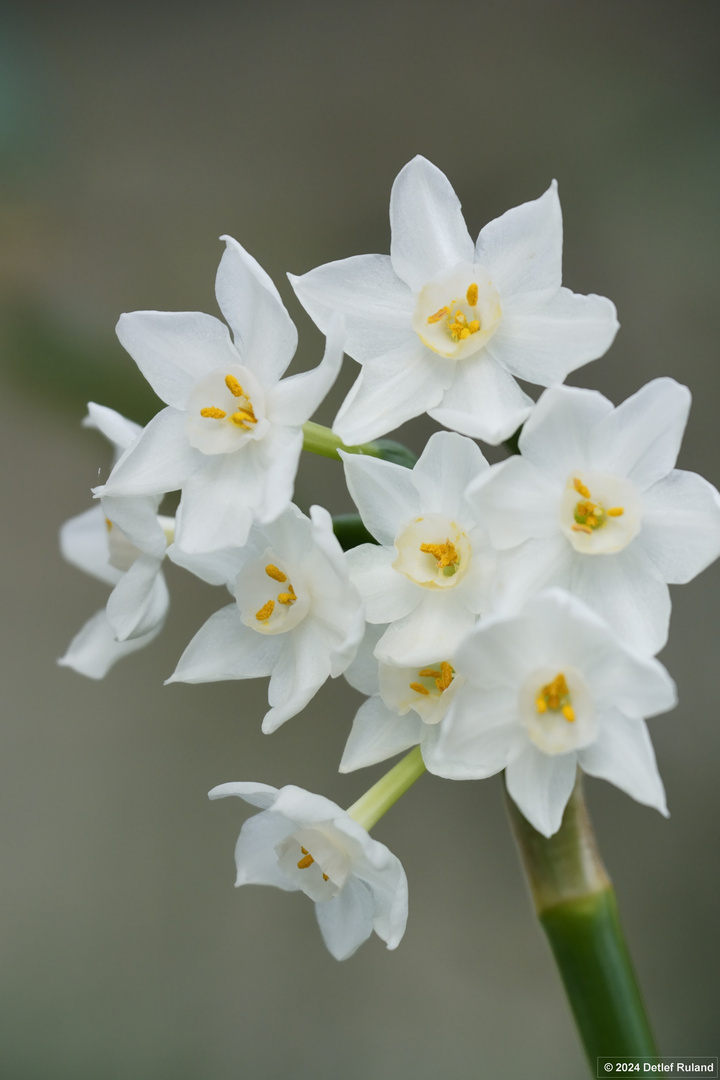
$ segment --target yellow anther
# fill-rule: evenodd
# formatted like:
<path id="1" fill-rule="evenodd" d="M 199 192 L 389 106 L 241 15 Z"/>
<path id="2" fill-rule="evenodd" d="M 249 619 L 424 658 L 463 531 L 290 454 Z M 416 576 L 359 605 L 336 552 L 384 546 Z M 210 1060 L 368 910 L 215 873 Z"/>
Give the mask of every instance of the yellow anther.
<path id="1" fill-rule="evenodd" d="M 537 712 L 541 714 L 547 712 L 547 704 L 544 698 L 538 697 L 535 702 Z"/>
<path id="2" fill-rule="evenodd" d="M 113 526 L 113 524 L 109 518 L 105 517 L 105 521 L 106 529 L 108 533 L 112 530 Z"/>
<path id="3" fill-rule="evenodd" d="M 579 478 L 575 477 L 573 480 L 573 485 L 576 491 L 585 498 L 590 498 L 590 492 L 586 486 L 582 482 Z"/>
<path id="4" fill-rule="evenodd" d="M 278 594 L 278 602 L 284 605 L 291 605 L 295 603 L 297 599 L 293 586 L 289 583 L 289 592 Z"/>
<path id="5" fill-rule="evenodd" d="M 573 708 L 569 705 L 562 706 L 562 713 L 565 717 L 568 722 L 575 722 L 575 713 Z"/>
<path id="6" fill-rule="evenodd" d="M 418 676 L 421 678 L 436 678 L 434 679 L 442 678 L 442 672 L 437 670 L 427 668 L 422 670 L 418 671 Z"/>
<path id="7" fill-rule="evenodd" d="M 592 528 L 585 525 L 573 524 L 571 527 L 572 531 L 577 531 L 592 535 Z"/>
<path id="8" fill-rule="evenodd" d="M 539 714 L 543 714 L 550 710 L 555 712 L 560 711 L 568 722 L 575 722 L 575 712 L 572 706 L 570 692 L 564 674 L 559 672 L 553 681 L 542 687 L 535 701 L 536 710 Z"/>
<path id="9" fill-rule="evenodd" d="M 425 687 L 421 684 L 417 682 L 413 682 L 409 684 L 409 685 L 412 690 L 424 696 L 429 696 L 430 691 Z"/>
<path id="10" fill-rule="evenodd" d="M 244 394 L 243 388 L 235 376 L 228 374 L 225 378 L 225 384 L 233 396 L 238 397 L 242 397 Z"/>
<path id="11" fill-rule="evenodd" d="M 459 564 L 460 558 L 454 546 L 447 538 L 445 543 L 435 544 L 420 544 L 420 551 L 431 555 L 436 559 L 438 569 L 443 569 L 450 566 Z"/>
<path id="12" fill-rule="evenodd" d="M 255 616 L 258 621 L 266 621 L 269 619 L 273 612 L 275 604 L 273 600 L 269 600 L 262 608 L 257 611 Z"/>
<path id="13" fill-rule="evenodd" d="M 232 422 L 238 426 L 246 428 L 250 424 L 257 424 L 257 420 L 252 411 L 244 409 L 239 409 L 229 417 Z"/>
<path id="14" fill-rule="evenodd" d="M 470 334 L 478 332 L 480 328 L 480 324 L 479 320 L 472 320 L 468 325 L 468 329 Z"/>
<path id="15" fill-rule="evenodd" d="M 446 306 L 437 311 L 434 315 L 428 317 L 427 322 L 429 324 L 434 324 L 438 322 L 442 319 L 449 314 L 449 308 Z"/>
<path id="16" fill-rule="evenodd" d="M 441 676 L 439 680 L 436 679 L 436 687 L 442 692 L 450 686 L 454 675 L 454 670 L 448 662 L 444 661 L 441 664 Z"/>
<path id="17" fill-rule="evenodd" d="M 468 303 L 472 308 L 477 304 L 478 296 L 478 286 L 475 282 L 469 286 L 467 290 L 466 297 Z"/>
<path id="18" fill-rule="evenodd" d="M 303 857 L 298 861 L 297 866 L 300 869 L 305 869 L 312 865 L 315 861 L 313 856 L 303 847 L 301 847 L 301 852 L 303 853 Z"/>
<path id="19" fill-rule="evenodd" d="M 624 508 L 620 507 L 614 507 L 607 510 L 607 515 L 611 517 L 618 517 L 624 515 Z"/>
<path id="20" fill-rule="evenodd" d="M 215 407 L 206 407 L 200 410 L 200 413 L 204 418 L 221 419 L 225 418 L 226 413 L 223 409 Z"/>
<path id="21" fill-rule="evenodd" d="M 273 564 L 268 564 L 265 568 L 265 573 L 271 578 L 283 584 L 287 580 L 287 576 L 276 566 Z"/>

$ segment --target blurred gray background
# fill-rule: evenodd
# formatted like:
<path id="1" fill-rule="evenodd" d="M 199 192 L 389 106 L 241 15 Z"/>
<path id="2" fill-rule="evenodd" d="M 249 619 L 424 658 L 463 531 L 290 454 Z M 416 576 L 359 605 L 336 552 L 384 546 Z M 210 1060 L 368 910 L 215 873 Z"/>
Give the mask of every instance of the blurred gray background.
<path id="1" fill-rule="evenodd" d="M 610 354 L 570 378 L 620 401 L 652 377 L 669 374 L 690 385 L 695 401 L 680 463 L 719 483 L 718 6 L 708 0 L 476 0 L 472 3 L 214 0 L 201 4 L 7 3 L 0 8 L 0 395 L 3 497 L 2 781 L 0 785 L 0 1077 L 16 1080 L 223 1080 L 239 1077 L 452 1080 L 468 1077 L 572 1080 L 586 1069 L 545 942 L 534 920 L 505 817 L 500 779 L 456 784 L 425 776 L 374 830 L 404 861 L 412 895 L 407 935 L 393 954 L 375 938 L 343 965 L 325 953 L 306 898 L 257 888 L 234 891 L 233 844 L 246 811 L 237 799 L 209 805 L 205 793 L 216 783 L 239 779 L 299 784 L 349 805 L 383 770 L 339 777 L 337 764 L 359 697 L 338 679 L 273 737 L 260 734 L 265 682 L 162 687 L 187 641 L 226 597 L 171 567 L 172 615 L 163 637 L 96 684 L 54 664 L 79 626 L 106 601 L 107 590 L 60 560 L 56 541 L 60 522 L 89 506 L 89 487 L 108 471 L 108 446 L 78 425 L 90 398 L 145 422 L 159 406 L 113 335 L 118 313 L 143 308 L 217 312 L 213 288 L 222 232 L 238 237 L 275 279 L 301 332 L 297 369 L 315 365 L 323 345 L 283 277 L 353 253 L 389 250 L 388 201 L 392 178 L 415 153 L 422 152 L 446 172 L 462 199 L 471 231 L 559 180 L 565 223 L 565 283 L 575 291 L 605 293 L 617 302 L 622 328 Z M 667 822 L 600 781 L 587 783 L 593 817 L 664 1054 L 717 1054 L 718 623 L 720 572 L 718 566 L 675 592 L 671 640 L 662 657 L 679 684 L 681 706 L 650 724 L 673 816 Z M 315 458 L 301 467 L 297 501 L 349 510 L 337 465 Z M 340 384 L 317 419 L 328 423 L 356 373 L 347 359 Z M 418 420 L 401 433 L 419 451 L 433 427 Z"/>

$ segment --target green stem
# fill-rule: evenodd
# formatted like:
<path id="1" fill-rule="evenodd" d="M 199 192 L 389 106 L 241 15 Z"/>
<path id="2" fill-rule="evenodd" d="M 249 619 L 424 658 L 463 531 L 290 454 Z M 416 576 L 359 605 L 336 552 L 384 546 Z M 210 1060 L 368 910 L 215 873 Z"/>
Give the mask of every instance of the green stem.
<path id="1" fill-rule="evenodd" d="M 425 766 L 419 746 L 416 746 L 384 776 L 347 810 L 347 814 L 369 831 L 377 822 L 425 771 Z"/>
<path id="2" fill-rule="evenodd" d="M 506 803 L 534 901 L 536 912 L 549 940 L 593 1075 L 596 1076 L 596 1059 L 601 1056 L 654 1056 L 658 1055 L 620 923 L 614 891 L 599 855 L 578 776 L 559 831 L 548 839 L 531 827 L 509 796 Z"/>
<path id="3" fill-rule="evenodd" d="M 358 445 L 348 446 L 327 427 L 308 421 L 303 426 L 303 449 L 324 456 L 340 460 L 338 450 L 342 450 L 347 453 L 365 455 L 383 459 L 412 469 L 417 459 L 407 447 L 395 441 L 382 439 Z"/>

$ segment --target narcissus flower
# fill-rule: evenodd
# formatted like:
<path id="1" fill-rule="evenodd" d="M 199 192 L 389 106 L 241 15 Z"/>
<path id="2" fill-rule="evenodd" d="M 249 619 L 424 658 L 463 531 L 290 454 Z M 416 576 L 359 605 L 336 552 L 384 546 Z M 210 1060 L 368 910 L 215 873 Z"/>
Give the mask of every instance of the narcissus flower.
<path id="1" fill-rule="evenodd" d="M 216 288 L 218 303 L 234 333 L 234 343 L 226 326 L 216 318 L 200 313 L 135 312 L 121 316 L 117 329 L 118 337 L 167 407 L 154 418 L 117 464 L 106 484 L 95 492 L 102 496 L 150 495 L 181 489 L 182 494 L 177 517 L 176 544 L 189 553 L 212 551 L 244 543 L 254 518 L 264 522 L 275 519 L 291 500 L 303 437 L 302 426 L 318 406 L 336 378 L 343 357 L 338 323 L 317 369 L 280 380 L 295 352 L 298 335 L 274 285 L 257 263 L 234 239 L 224 236 L 227 246 L 218 270 Z"/>
<path id="2" fill-rule="evenodd" d="M 555 183 L 538 199 L 515 208 L 486 225 L 474 245 L 466 227 L 458 198 L 443 173 L 419 155 L 401 170 L 393 186 L 390 207 L 392 234 L 391 255 L 362 255 L 321 266 L 300 277 L 290 277 L 298 297 L 319 327 L 326 333 L 336 311 L 346 319 L 346 351 L 362 365 L 362 371 L 336 418 L 333 430 L 349 445 L 371 440 L 426 412 L 444 426 L 497 445 L 524 421 L 533 403 L 515 382 L 515 377 L 545 386 L 563 381 L 569 372 L 606 353 L 618 328 L 614 304 L 597 295 L 581 296 L 561 287 L 562 217 Z"/>
<path id="3" fill-rule="evenodd" d="M 419 744 L 423 749 L 438 738 L 441 723 L 453 699 L 465 680 L 457 668 L 457 661 L 450 657 L 408 667 L 383 664 L 372 653 L 384 627 L 368 626 L 356 658 L 345 673 L 345 678 L 356 689 L 369 696 L 356 714 L 339 768 L 341 772 L 348 772 L 375 764 Z"/>
<path id="4" fill-rule="evenodd" d="M 407 666 L 423 664 L 430 658 L 445 659 L 474 625 L 478 614 L 487 609 L 494 568 L 494 555 L 479 517 L 463 495 L 470 481 L 490 467 L 474 441 L 454 433 L 438 432 L 431 438 L 413 470 L 374 458 L 343 454 L 347 484 L 367 528 L 380 543 L 359 545 L 346 553 L 351 578 L 365 601 L 368 622 L 390 624 L 376 646 L 375 654 L 383 663 Z"/>
<path id="5" fill-rule="evenodd" d="M 621 644 L 613 630 L 590 608 L 563 590 L 551 589 L 532 597 L 516 616 L 490 616 L 479 625 L 458 650 L 458 663 L 466 678 L 446 713 L 436 741 L 422 753 L 428 770 L 451 779 L 485 778 L 505 768 L 508 791 L 528 821 L 547 837 L 557 831 L 574 783 L 578 764 L 587 774 L 608 780 L 640 802 L 667 814 L 664 792 L 644 718 L 670 710 L 676 703 L 675 685 L 660 662 L 640 656 Z"/>
<path id="6" fill-rule="evenodd" d="M 244 823 L 236 845 L 237 887 L 246 884 L 273 885 L 287 891 L 302 891 L 314 901 L 317 919 L 325 943 L 336 960 L 348 959 L 373 931 L 394 950 L 404 934 L 408 911 L 407 877 L 399 860 L 333 801 L 291 785 L 279 790 L 266 784 L 237 782 L 219 785 L 208 793 L 211 799 L 235 795 L 263 811 Z"/>
<path id="7" fill-rule="evenodd" d="M 331 516 L 320 506 L 312 506 L 310 520 L 292 504 L 272 523 L 254 527 L 245 546 L 217 553 L 218 570 L 212 578 L 201 570 L 196 573 L 216 582 L 221 573 L 236 601 L 214 614 L 190 642 L 169 682 L 194 683 L 270 675 L 269 694 L 270 709 L 263 720 L 263 731 L 271 732 L 304 708 L 328 677 L 338 677 L 353 660 L 365 626 L 360 596 L 350 582 L 342 551 L 333 533 Z M 193 569 L 177 552 L 174 561 Z"/>
<path id="8" fill-rule="evenodd" d="M 720 496 L 713 486 L 696 474 L 674 469 L 690 405 L 690 392 L 670 378 L 653 380 L 617 408 L 596 391 L 565 387 L 552 388 L 544 393 L 520 435 L 520 453 L 477 477 L 467 493 L 496 547 L 505 551 L 500 566 L 500 603 L 514 608 L 528 595 L 549 584 L 565 587 L 596 609 L 631 646 L 652 655 L 666 643 L 671 604 L 667 583 L 683 583 L 692 579 L 720 554 Z"/>

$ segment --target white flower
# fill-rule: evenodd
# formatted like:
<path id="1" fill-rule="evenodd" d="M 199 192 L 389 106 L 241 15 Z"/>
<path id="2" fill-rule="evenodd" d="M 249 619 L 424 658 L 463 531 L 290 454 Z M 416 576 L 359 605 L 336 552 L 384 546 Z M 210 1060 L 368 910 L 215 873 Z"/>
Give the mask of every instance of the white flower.
<path id="1" fill-rule="evenodd" d="M 412 666 L 448 656 L 475 623 L 477 614 L 487 609 L 495 558 L 476 512 L 463 496 L 469 482 L 489 467 L 476 443 L 455 433 L 439 432 L 433 435 L 412 471 L 376 458 L 343 454 L 347 484 L 367 528 L 380 544 L 363 544 L 346 552 L 351 578 L 366 602 L 366 617 L 369 622 L 390 624 L 378 643 L 375 654 L 383 663 Z"/>
<path id="2" fill-rule="evenodd" d="M 177 521 L 176 543 L 187 552 L 198 553 L 243 544 L 255 517 L 264 522 L 275 519 L 291 499 L 302 442 L 302 426 L 317 407 L 336 378 L 342 358 L 338 326 L 318 368 L 280 381 L 295 352 L 298 334 L 273 284 L 255 260 L 234 239 L 224 236 L 227 246 L 218 270 L 216 288 L 217 300 L 234 334 L 234 344 L 226 326 L 216 318 L 200 313 L 133 312 L 122 316 L 117 326 L 118 337 L 167 407 L 157 415 L 119 461 L 106 484 L 95 493 L 104 496 L 148 495 L 182 489 Z"/>
<path id="3" fill-rule="evenodd" d="M 172 537 L 172 521 L 157 516 L 158 497 L 148 496 L 129 499 L 108 499 L 66 522 L 60 529 L 60 546 L 65 558 L 85 572 L 114 587 L 106 606 L 96 613 L 75 636 L 65 654 L 58 662 L 92 678 L 101 679 L 118 660 L 150 643 L 162 629 L 170 600 L 161 569 L 168 538 Z M 84 426 L 97 428 L 113 443 L 117 454 L 126 449 L 138 435 L 141 428 L 110 409 L 90 402 Z"/>
<path id="4" fill-rule="evenodd" d="M 533 403 L 514 381 L 516 377 L 545 386 L 562 381 L 570 371 L 606 353 L 618 328 L 613 303 L 596 295 L 581 296 L 561 287 L 562 217 L 555 183 L 538 199 L 510 210 L 482 230 L 475 245 L 468 234 L 459 202 L 445 175 L 419 155 L 403 168 L 393 186 L 390 207 L 392 238 L 390 256 L 365 255 L 326 264 L 300 277 L 289 276 L 299 298 L 318 326 L 326 332 L 336 311 L 345 315 L 347 352 L 362 365 L 362 371 L 337 416 L 333 429 L 348 445 L 372 440 L 425 412 L 445 426 L 497 445 L 525 420 Z"/>
<path id="5" fill-rule="evenodd" d="M 423 750 L 424 761 L 431 772 L 453 779 L 485 778 L 506 768 L 507 790 L 529 822 L 547 837 L 557 831 L 574 783 L 578 764 L 588 774 L 608 780 L 640 802 L 667 814 L 665 796 L 644 718 L 667 711 L 677 703 L 674 684 L 658 660 L 641 657 L 619 642 L 613 630 L 583 603 L 562 590 L 552 588 L 532 598 L 516 616 L 492 616 L 482 622 L 458 650 L 458 662 L 467 679 L 457 693 L 440 728 L 437 741 Z"/>
<path id="6" fill-rule="evenodd" d="M 314 901 L 317 918 L 325 944 L 336 960 L 348 959 L 373 931 L 392 949 L 396 948 L 404 934 L 408 911 L 407 877 L 399 860 L 336 804 L 323 797 L 294 786 L 277 789 L 262 783 L 224 783 L 208 792 L 211 800 L 235 794 L 264 812 L 248 819 L 242 827 L 236 846 L 237 884 L 270 884 L 287 891 L 303 891 Z"/>
<path id="7" fill-rule="evenodd" d="M 438 738 L 441 723 L 464 680 L 453 657 L 449 657 L 410 667 L 383 664 L 374 657 L 373 650 L 384 628 L 369 626 L 356 658 L 345 673 L 345 677 L 352 686 L 369 697 L 356 714 L 340 765 L 340 771 L 345 773 L 377 763 L 419 744 L 423 750 Z"/>
<path id="8" fill-rule="evenodd" d="M 597 610 L 632 647 L 653 655 L 666 643 L 670 610 L 668 583 L 685 583 L 693 578 L 720 554 L 720 495 L 709 483 L 696 474 L 674 469 L 690 405 L 689 390 L 668 378 L 652 381 L 614 410 L 610 401 L 596 392 L 562 386 L 544 392 L 520 436 L 520 454 L 491 468 L 471 485 L 468 494 L 497 548 L 507 551 L 500 565 L 501 603 L 512 609 L 531 593 L 547 585 L 564 586 Z"/>
<path id="9" fill-rule="evenodd" d="M 270 676 L 269 693 L 270 709 L 263 720 L 263 731 L 271 732 L 304 708 L 328 677 L 338 677 L 353 659 L 364 628 L 361 600 L 348 578 L 342 550 L 333 533 L 331 516 L 320 506 L 312 506 L 309 520 L 292 503 L 273 523 L 254 527 L 245 546 L 218 554 L 218 567 L 236 601 L 214 614 L 190 642 L 169 682 L 200 682 Z M 186 565 L 180 553 L 175 553 L 174 561 Z"/>

